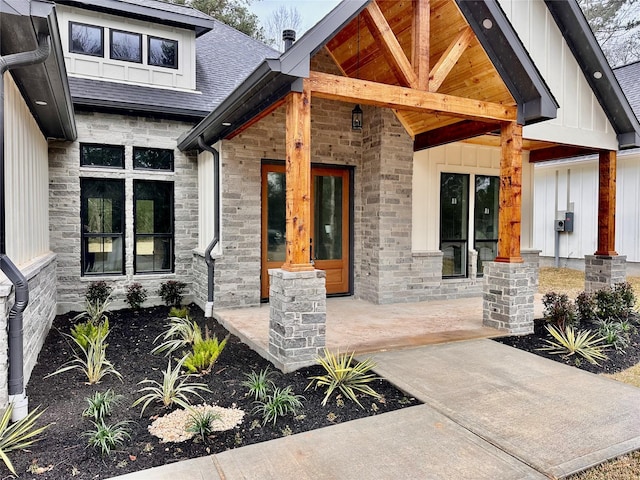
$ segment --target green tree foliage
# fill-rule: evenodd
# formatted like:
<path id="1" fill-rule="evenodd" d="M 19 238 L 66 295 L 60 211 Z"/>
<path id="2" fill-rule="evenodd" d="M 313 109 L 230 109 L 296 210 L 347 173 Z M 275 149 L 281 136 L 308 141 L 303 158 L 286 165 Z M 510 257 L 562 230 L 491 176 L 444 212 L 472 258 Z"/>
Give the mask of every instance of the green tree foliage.
<path id="1" fill-rule="evenodd" d="M 623 65 L 638 60 L 640 56 L 640 0 L 577 0 L 605 55 L 612 66 Z"/>
<path id="2" fill-rule="evenodd" d="M 185 5 L 189 5 L 234 28 L 260 41 L 266 41 L 265 34 L 257 16 L 248 9 L 254 0 L 166 0 L 170 3 Z"/>

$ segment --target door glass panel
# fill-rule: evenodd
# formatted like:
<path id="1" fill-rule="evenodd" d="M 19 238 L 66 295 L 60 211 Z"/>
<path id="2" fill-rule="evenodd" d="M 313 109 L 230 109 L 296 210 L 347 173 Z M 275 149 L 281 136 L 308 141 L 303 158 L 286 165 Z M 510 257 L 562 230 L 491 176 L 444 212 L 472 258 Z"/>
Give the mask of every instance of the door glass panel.
<path id="1" fill-rule="evenodd" d="M 475 201 L 474 224 L 474 237 L 475 241 L 474 248 L 478 253 L 478 265 L 477 272 L 478 276 L 483 276 L 483 262 L 492 261 L 497 257 L 498 208 L 499 192 L 499 177 L 493 176 L 482 176 L 478 175 L 475 179 Z"/>
<path id="2" fill-rule="evenodd" d="M 286 250 L 285 245 L 286 213 L 285 215 L 286 199 L 286 186 L 285 173 L 277 172 L 268 172 L 267 177 L 267 195 L 268 199 L 267 212 L 267 261 L 279 261 L 284 262 Z"/>
<path id="3" fill-rule="evenodd" d="M 314 203 L 314 238 L 315 242 L 313 256 L 317 260 L 336 260 L 342 258 L 342 208 L 343 190 L 342 177 L 328 176 L 319 176 L 314 176 L 314 190 L 315 194 Z"/>
<path id="4" fill-rule="evenodd" d="M 468 207 L 469 175 L 444 173 L 441 177 L 440 206 L 440 248 L 443 253 L 443 277 L 467 276 Z"/>

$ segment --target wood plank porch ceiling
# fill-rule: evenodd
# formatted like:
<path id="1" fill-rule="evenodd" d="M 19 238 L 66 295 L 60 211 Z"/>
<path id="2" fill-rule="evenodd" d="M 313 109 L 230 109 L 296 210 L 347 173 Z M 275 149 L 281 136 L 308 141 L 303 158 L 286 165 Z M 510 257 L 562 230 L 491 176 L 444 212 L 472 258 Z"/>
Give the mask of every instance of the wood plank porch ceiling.
<path id="1" fill-rule="evenodd" d="M 499 131 L 501 122 L 516 120 L 517 104 L 456 4 L 455 0 L 374 0 L 328 42 L 325 48 L 343 76 L 313 70 L 309 80 L 312 96 L 392 108 L 405 129 L 416 141 L 416 150 L 473 137 L 475 142 L 493 146 L 496 137 L 482 134 Z M 555 146 L 544 142 L 524 142 L 524 149 L 548 149 Z"/>

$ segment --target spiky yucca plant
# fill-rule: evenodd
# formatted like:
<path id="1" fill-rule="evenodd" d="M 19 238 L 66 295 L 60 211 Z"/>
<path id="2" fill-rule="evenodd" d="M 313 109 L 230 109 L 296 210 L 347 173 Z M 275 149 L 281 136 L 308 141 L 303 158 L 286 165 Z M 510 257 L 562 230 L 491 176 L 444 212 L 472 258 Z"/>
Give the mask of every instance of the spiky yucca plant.
<path id="1" fill-rule="evenodd" d="M 35 423 L 45 411 L 39 411 L 39 407 L 29 412 L 27 416 L 17 422 L 10 424 L 13 408 L 13 404 L 10 404 L 0 419 L 0 457 L 12 474 L 17 475 L 14 466 L 9 458 L 8 453 L 12 451 L 23 449 L 30 446 L 39 440 L 38 436 L 50 426 L 50 424 L 36 428 L 34 428 Z"/>
<path id="2" fill-rule="evenodd" d="M 324 407 L 336 390 L 340 391 L 346 397 L 354 401 L 362 408 L 363 408 L 357 397 L 356 391 L 377 398 L 381 397 L 369 384 L 378 378 L 370 371 L 376 366 L 370 357 L 352 366 L 354 353 L 348 354 L 338 352 L 334 354 L 325 348 L 323 357 L 318 358 L 318 362 L 325 370 L 327 374 L 311 377 L 307 389 L 315 384 L 315 388 L 322 387 L 326 387 L 325 394 L 322 404 Z"/>
<path id="3" fill-rule="evenodd" d="M 572 326 L 566 326 L 564 332 L 557 328 L 551 325 L 544 326 L 549 333 L 556 341 L 545 339 L 546 346 L 538 350 L 547 351 L 553 354 L 559 354 L 568 356 L 579 355 L 591 363 L 598 365 L 598 360 L 606 360 L 608 357 L 604 352 L 606 348 L 603 337 L 597 335 L 589 330 L 576 331 Z"/>
<path id="4" fill-rule="evenodd" d="M 165 355 L 169 355 L 173 352 L 187 345 L 192 344 L 202 339 L 202 333 L 200 328 L 197 323 L 186 316 L 185 318 L 179 317 L 170 317 L 166 330 L 153 340 L 155 344 L 159 339 L 163 342 L 154 348 L 151 353 L 154 354 L 165 352 Z"/>

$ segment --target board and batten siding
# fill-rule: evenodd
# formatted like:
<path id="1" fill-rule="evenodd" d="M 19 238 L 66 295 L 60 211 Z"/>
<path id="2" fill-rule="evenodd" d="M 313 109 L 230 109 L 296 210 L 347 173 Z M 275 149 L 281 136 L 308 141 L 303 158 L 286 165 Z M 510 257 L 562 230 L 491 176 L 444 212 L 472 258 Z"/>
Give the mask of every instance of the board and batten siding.
<path id="1" fill-rule="evenodd" d="M 196 90 L 196 39 L 193 31 L 103 13 L 61 5 L 57 5 L 58 21 L 63 46 L 66 69 L 70 76 L 75 76 L 169 88 L 177 89 Z M 102 57 L 73 53 L 69 53 L 69 22 L 76 22 L 89 25 L 103 27 L 104 53 Z M 110 59 L 110 41 L 109 28 L 143 35 L 142 48 L 143 63 L 137 63 Z M 147 36 L 152 36 L 178 41 L 178 69 L 147 65 Z"/>
<path id="2" fill-rule="evenodd" d="M 556 119 L 524 127 L 523 138 L 543 140 L 617 151 L 618 145 L 616 134 L 561 33 L 551 14 L 542 0 L 498 0 L 506 14 L 560 106 Z"/>
<path id="3" fill-rule="evenodd" d="M 420 151 L 414 154 L 412 214 L 412 251 L 417 252 L 430 252 L 439 250 L 440 200 L 440 180 L 442 172 L 496 176 L 500 176 L 500 148 L 467 144 L 459 142 Z M 528 161 L 528 153 L 523 151 L 522 208 L 522 229 L 521 240 L 522 248 L 532 248 L 531 226 L 533 201 L 532 194 L 533 187 L 532 166 Z M 469 212 L 473 212 L 474 204 L 473 183 L 470 183 Z M 473 218 L 470 214 L 469 223 L 469 246 L 473 245 Z"/>
<path id="4" fill-rule="evenodd" d="M 541 255 L 551 257 L 555 255 L 555 233 L 553 221 L 556 217 L 556 211 L 564 211 L 574 208 L 574 232 L 560 234 L 559 258 L 581 259 L 586 255 L 593 255 L 597 246 L 598 172 L 598 158 L 590 158 L 586 160 L 544 164 L 537 165 L 535 169 L 534 245 L 541 250 Z M 640 210 L 638 206 L 640 202 L 640 150 L 621 152 L 618 157 L 616 191 L 616 251 L 621 255 L 626 255 L 629 262 L 640 262 Z"/>
<path id="5" fill-rule="evenodd" d="M 11 76 L 8 73 L 5 77 L 5 109 L 4 113 L 5 131 L 5 159 L 6 239 L 7 253 L 15 264 L 19 266 L 49 252 L 48 167 L 48 144 L 38 126 Z"/>

